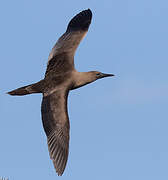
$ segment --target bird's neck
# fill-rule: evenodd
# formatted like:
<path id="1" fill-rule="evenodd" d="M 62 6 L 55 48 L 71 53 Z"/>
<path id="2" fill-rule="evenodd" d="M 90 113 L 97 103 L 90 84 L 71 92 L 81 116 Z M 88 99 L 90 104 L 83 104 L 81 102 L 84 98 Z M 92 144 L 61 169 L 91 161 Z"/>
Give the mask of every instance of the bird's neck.
<path id="1" fill-rule="evenodd" d="M 76 71 L 73 76 L 74 84 L 72 89 L 80 88 L 81 87 L 94 81 L 90 78 L 89 73 L 90 72 L 78 72 Z"/>

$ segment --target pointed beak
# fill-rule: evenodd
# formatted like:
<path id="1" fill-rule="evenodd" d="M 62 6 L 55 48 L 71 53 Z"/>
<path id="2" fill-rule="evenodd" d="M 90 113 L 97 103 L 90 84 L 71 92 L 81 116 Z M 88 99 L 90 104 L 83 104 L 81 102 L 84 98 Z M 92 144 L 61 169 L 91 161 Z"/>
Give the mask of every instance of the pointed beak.
<path id="1" fill-rule="evenodd" d="M 116 76 L 113 74 L 109 74 L 101 73 L 101 78 L 113 76 Z"/>

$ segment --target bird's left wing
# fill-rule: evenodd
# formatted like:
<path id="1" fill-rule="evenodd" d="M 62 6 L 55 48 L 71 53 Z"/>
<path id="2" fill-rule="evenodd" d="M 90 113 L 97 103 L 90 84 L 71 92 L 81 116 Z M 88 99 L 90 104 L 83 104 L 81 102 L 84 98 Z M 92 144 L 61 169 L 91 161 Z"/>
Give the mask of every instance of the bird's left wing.
<path id="1" fill-rule="evenodd" d="M 54 166 L 58 175 L 62 175 L 64 171 L 67 161 L 68 157 L 69 143 L 69 121 L 67 109 L 67 101 L 68 91 L 66 90 L 60 90 L 48 95 L 43 94 L 42 107 L 41 106 L 42 116 L 42 120 L 44 129 L 47 136 L 48 147 L 50 155 L 50 158 L 53 160 Z"/>
<path id="2" fill-rule="evenodd" d="M 65 53 L 68 58 L 67 58 L 63 60 L 67 60 L 63 63 L 67 63 L 68 62 L 66 61 L 71 61 L 67 64 L 74 65 L 74 61 L 73 57 L 76 50 L 80 42 L 83 38 L 87 32 L 92 18 L 92 13 L 90 9 L 89 9 L 81 12 L 71 19 L 71 20 L 68 25 L 66 32 L 59 38 L 49 55 L 47 69 L 48 69 L 52 68 L 49 66 L 55 66 L 56 69 L 57 67 L 53 64 L 59 64 L 60 62 L 60 60 L 59 55 L 64 56 Z"/>

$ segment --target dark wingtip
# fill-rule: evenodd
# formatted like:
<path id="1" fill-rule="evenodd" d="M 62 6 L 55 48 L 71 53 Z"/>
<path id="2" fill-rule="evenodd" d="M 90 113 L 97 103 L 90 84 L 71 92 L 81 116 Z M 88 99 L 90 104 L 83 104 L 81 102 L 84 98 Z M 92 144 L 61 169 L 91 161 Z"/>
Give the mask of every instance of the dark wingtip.
<path id="1" fill-rule="evenodd" d="M 87 31 L 91 22 L 92 16 L 92 11 L 89 9 L 82 11 L 74 17 L 71 20 L 68 25 L 67 30 L 68 31 L 76 31 L 80 30 Z"/>

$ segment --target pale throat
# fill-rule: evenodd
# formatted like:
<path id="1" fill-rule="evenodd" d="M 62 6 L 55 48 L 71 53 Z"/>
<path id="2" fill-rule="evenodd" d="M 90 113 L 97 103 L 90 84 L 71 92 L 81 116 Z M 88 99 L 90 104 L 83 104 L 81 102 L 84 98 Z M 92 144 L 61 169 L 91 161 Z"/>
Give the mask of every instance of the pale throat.
<path id="1" fill-rule="evenodd" d="M 93 81 L 91 75 L 90 77 L 90 73 L 88 72 L 77 72 L 77 70 L 74 74 L 73 78 L 74 80 L 74 88 L 72 89 L 75 89 L 85 85 L 92 82 Z"/>

